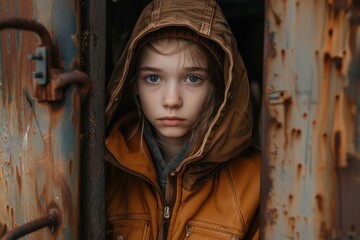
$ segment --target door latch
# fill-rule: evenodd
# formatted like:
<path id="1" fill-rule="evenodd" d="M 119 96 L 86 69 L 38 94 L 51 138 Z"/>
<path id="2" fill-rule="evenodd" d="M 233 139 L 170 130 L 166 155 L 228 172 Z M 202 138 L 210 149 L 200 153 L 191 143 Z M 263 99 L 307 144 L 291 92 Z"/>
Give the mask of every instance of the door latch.
<path id="1" fill-rule="evenodd" d="M 40 46 L 36 49 L 35 53 L 28 55 L 28 59 L 36 62 L 36 68 L 32 75 L 34 83 L 34 96 L 40 101 L 50 101 L 50 102 L 63 100 L 63 90 L 67 85 L 76 84 L 79 88 L 80 97 L 85 97 L 88 93 L 90 89 L 90 79 L 88 75 L 78 70 L 76 70 L 66 73 L 60 68 L 57 48 L 53 45 L 51 37 L 46 28 L 40 23 L 34 20 L 23 19 L 19 18 L 8 18 L 0 21 L 0 30 L 5 29 L 15 29 L 36 32 L 41 40 Z"/>

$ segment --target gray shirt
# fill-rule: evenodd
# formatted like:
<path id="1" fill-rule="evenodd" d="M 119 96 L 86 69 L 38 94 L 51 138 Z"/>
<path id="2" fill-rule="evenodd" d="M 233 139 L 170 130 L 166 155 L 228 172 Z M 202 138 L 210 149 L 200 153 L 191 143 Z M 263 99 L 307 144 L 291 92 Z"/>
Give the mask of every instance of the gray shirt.
<path id="1" fill-rule="evenodd" d="M 166 162 L 163 156 L 163 152 L 161 148 L 154 135 L 153 128 L 149 122 L 145 119 L 144 128 L 144 137 L 147 144 L 149 148 L 158 177 L 158 181 L 161 188 L 163 194 L 165 195 L 166 191 L 167 177 L 170 172 L 175 171 L 184 158 L 185 155 L 188 149 L 189 144 L 185 144 L 176 156 L 167 163 Z"/>

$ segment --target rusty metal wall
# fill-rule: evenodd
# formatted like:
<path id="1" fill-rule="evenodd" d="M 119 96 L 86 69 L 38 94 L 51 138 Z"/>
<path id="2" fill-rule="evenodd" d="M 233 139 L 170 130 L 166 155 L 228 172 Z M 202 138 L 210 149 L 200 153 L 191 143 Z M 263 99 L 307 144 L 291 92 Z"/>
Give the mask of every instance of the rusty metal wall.
<path id="1" fill-rule="evenodd" d="M 50 208 L 58 208 L 61 218 L 61 224 L 53 232 L 46 228 L 29 235 L 25 239 L 79 239 L 80 233 L 80 188 L 79 184 L 80 148 L 80 96 L 73 88 L 66 89 L 64 101 L 54 103 L 40 102 L 34 97 L 32 73 L 35 69 L 35 64 L 27 59 L 28 54 L 33 53 L 40 43 L 39 39 L 34 33 L 22 31 L 8 30 L 1 30 L 0 35 L 0 222 L 2 226 L 7 225 L 7 229 L 11 230 L 32 220 L 45 216 Z M 19 17 L 29 19 L 35 19 L 46 26 L 59 50 L 60 67 L 68 71 L 80 65 L 79 56 L 79 40 L 80 10 L 78 1 L 66 0 L 0 0 L 0 20 L 11 17 Z"/>
<path id="2" fill-rule="evenodd" d="M 360 0 L 267 0 L 266 7 L 264 96 L 263 143 L 263 161 L 261 231 L 262 239 L 360 239 L 360 234 L 360 69 Z"/>

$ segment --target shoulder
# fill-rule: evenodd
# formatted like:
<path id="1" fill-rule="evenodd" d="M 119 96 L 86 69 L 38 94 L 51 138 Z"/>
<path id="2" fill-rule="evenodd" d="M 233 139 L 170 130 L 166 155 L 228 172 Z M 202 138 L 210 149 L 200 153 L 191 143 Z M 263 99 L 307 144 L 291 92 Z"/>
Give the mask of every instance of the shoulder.
<path id="1" fill-rule="evenodd" d="M 249 172 L 250 170 L 252 175 L 256 175 L 260 174 L 261 166 L 261 151 L 256 148 L 252 146 L 250 146 L 244 151 L 240 154 L 231 160 L 229 161 L 227 166 L 230 172 L 235 174 L 238 175 L 240 170 L 240 172 L 244 171 Z"/>

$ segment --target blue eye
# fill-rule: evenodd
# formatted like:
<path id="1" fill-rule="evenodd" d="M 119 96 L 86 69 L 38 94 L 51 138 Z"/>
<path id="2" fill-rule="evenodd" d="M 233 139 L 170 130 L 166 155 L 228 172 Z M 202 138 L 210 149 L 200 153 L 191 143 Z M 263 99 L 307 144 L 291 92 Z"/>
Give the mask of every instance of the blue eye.
<path id="1" fill-rule="evenodd" d="M 146 81 L 152 83 L 156 83 L 160 81 L 159 77 L 155 75 L 149 75 L 151 76 L 147 76 L 145 79 Z"/>
<path id="2" fill-rule="evenodd" d="M 200 82 L 201 80 L 199 77 L 195 76 L 188 76 L 186 80 L 188 82 L 192 84 L 194 84 Z"/>

